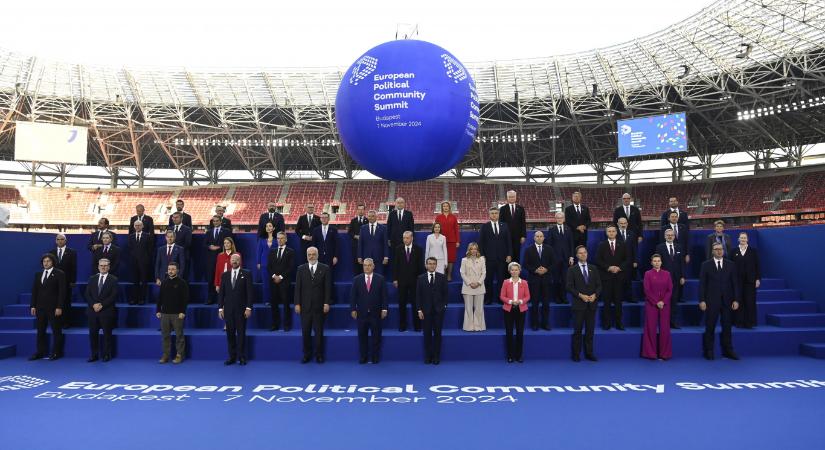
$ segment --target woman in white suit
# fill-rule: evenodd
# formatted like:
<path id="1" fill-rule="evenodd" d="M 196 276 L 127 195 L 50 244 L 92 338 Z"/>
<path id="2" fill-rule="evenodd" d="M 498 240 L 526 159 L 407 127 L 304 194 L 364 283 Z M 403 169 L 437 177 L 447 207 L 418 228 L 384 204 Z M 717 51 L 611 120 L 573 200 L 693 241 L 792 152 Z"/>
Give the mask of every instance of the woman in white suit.
<path id="1" fill-rule="evenodd" d="M 435 223 L 432 228 L 433 233 L 427 236 L 424 261 L 431 257 L 436 258 L 437 262 L 437 266 L 436 271 L 442 274 L 445 274 L 448 262 L 448 258 L 446 238 L 445 236 L 441 234 L 441 226 L 439 223 Z"/>
<path id="2" fill-rule="evenodd" d="M 484 313 L 484 305 L 486 268 L 485 257 L 480 255 L 478 244 L 472 241 L 468 246 L 466 256 L 461 260 L 460 272 L 462 280 L 462 288 L 461 292 L 464 299 L 465 309 L 463 327 L 463 331 L 484 331 L 486 327 Z"/>

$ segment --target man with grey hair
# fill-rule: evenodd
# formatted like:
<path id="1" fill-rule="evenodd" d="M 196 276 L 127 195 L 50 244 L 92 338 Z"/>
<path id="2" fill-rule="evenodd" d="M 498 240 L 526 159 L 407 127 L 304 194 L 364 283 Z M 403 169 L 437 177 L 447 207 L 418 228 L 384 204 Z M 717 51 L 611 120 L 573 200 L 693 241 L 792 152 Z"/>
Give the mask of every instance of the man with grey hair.
<path id="1" fill-rule="evenodd" d="M 98 273 L 91 276 L 88 281 L 85 292 L 85 297 L 88 308 L 86 312 L 88 320 L 91 354 L 87 362 L 93 362 L 98 360 L 100 355 L 99 346 L 99 331 L 103 329 L 103 350 L 102 359 L 104 363 L 112 358 L 113 342 L 112 332 L 116 322 L 116 301 L 118 293 L 118 279 L 110 273 L 110 261 L 106 258 L 101 258 L 98 262 Z"/>
<path id="2" fill-rule="evenodd" d="M 145 214 L 145 208 L 143 204 L 139 204 L 135 206 L 136 215 L 135 215 L 130 218 L 129 225 L 129 234 L 135 233 L 134 223 L 137 221 L 141 222 L 142 225 L 145 232 L 152 236 L 154 235 L 154 222 L 152 217 Z"/>
<path id="3" fill-rule="evenodd" d="M 153 244 L 153 240 L 150 234 L 143 231 L 144 225 L 140 220 L 136 220 L 133 224 L 134 232 L 129 235 L 128 243 L 130 266 L 133 285 L 129 297 L 129 304 L 144 304 L 148 289 L 148 285 L 153 279 L 153 262 L 152 258 Z"/>
<path id="4" fill-rule="evenodd" d="M 218 294 L 219 317 L 226 322 L 226 329 L 229 357 L 223 365 L 231 365 L 238 361 L 240 365 L 246 365 L 246 335 L 247 319 L 251 317 L 254 298 L 252 275 L 250 271 L 240 267 L 241 255 L 234 252 L 230 257 L 231 269 L 222 274 L 221 283 Z"/>
<path id="5" fill-rule="evenodd" d="M 479 250 L 485 258 L 486 271 L 485 284 L 485 304 L 490 305 L 494 298 L 497 299 L 501 283 L 509 277 L 507 266 L 512 260 L 512 242 L 507 224 L 499 221 L 499 209 L 492 206 L 489 210 L 490 220 L 481 226 L 479 241 Z M 493 284 L 493 279 L 497 280 L 497 284 Z"/>
<path id="6" fill-rule="evenodd" d="M 571 227 L 573 234 L 574 246 L 587 246 L 587 232 L 592 224 L 589 208 L 582 203 L 582 196 L 581 192 L 577 191 L 572 194 L 572 202 L 565 210 L 565 216 L 567 224 Z"/>
<path id="7" fill-rule="evenodd" d="M 556 296 L 556 303 L 561 304 L 568 304 L 566 283 L 567 281 L 568 268 L 574 264 L 574 253 L 573 234 L 571 228 L 565 224 L 565 212 L 558 211 L 555 215 L 555 224 L 550 226 L 547 233 L 548 244 L 552 247 L 555 256 L 554 260 L 555 264 L 553 270 L 554 283 Z"/>
<path id="8" fill-rule="evenodd" d="M 370 257 L 375 263 L 377 272 L 383 274 L 383 267 L 389 263 L 386 233 L 386 227 L 377 222 L 377 211 L 371 210 L 367 213 L 368 223 L 362 226 L 359 234 L 358 247 L 358 263 L 363 265 L 363 260 Z"/>
<path id="9" fill-rule="evenodd" d="M 324 363 L 323 334 L 323 325 L 324 319 L 330 308 L 332 281 L 329 267 L 318 261 L 318 250 L 314 247 L 309 247 L 306 252 L 307 262 L 297 268 L 294 294 L 295 312 L 301 317 L 303 356 L 301 362 L 305 364 L 310 360 L 313 354 L 318 364 Z M 314 339 L 312 335 L 314 331 Z"/>
<path id="10" fill-rule="evenodd" d="M 509 190 L 506 194 L 506 203 L 500 207 L 499 213 L 500 221 L 506 223 L 510 232 L 511 246 L 511 261 L 520 262 L 520 252 L 521 246 L 525 243 L 527 230 L 526 217 L 526 211 L 524 207 L 517 203 L 517 193 L 513 190 Z"/>
<path id="11" fill-rule="evenodd" d="M 105 258 L 110 261 L 110 270 L 112 273 L 116 273 L 119 267 L 120 253 L 121 253 L 120 249 L 113 241 L 114 235 L 110 232 L 103 232 L 101 240 L 101 246 L 97 248 L 93 251 L 92 257 L 93 273 L 97 271 L 99 259 Z"/>
<path id="12" fill-rule="evenodd" d="M 320 217 L 315 214 L 315 206 L 309 203 L 305 208 L 305 213 L 298 218 L 295 228 L 295 233 L 299 240 L 304 253 L 312 244 L 312 232 L 316 227 L 321 225 Z"/>
<path id="13" fill-rule="evenodd" d="M 354 277 L 350 294 L 350 303 L 351 315 L 357 322 L 360 358 L 358 363 L 365 364 L 369 358 L 373 364 L 378 364 L 380 357 L 381 340 L 383 324 L 388 312 L 386 283 L 383 275 L 374 273 L 375 264 L 371 258 L 363 260 L 363 273 Z M 369 345 L 369 337 L 370 333 L 372 338 L 372 345 Z"/>
<path id="14" fill-rule="evenodd" d="M 413 213 L 405 208 L 407 203 L 401 196 L 395 199 L 395 209 L 389 211 L 387 219 L 387 236 L 389 248 L 393 250 L 401 244 L 403 239 L 403 233 L 406 231 L 414 231 L 414 220 Z"/>

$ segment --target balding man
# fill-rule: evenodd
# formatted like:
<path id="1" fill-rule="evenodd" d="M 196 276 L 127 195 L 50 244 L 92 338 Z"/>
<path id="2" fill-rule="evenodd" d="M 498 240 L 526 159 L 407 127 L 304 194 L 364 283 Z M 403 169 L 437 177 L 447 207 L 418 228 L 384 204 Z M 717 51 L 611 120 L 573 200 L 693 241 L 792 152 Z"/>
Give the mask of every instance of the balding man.
<path id="1" fill-rule="evenodd" d="M 153 280 L 153 263 L 152 254 L 154 250 L 153 240 L 150 236 L 150 234 L 143 231 L 144 223 L 136 219 L 132 225 L 134 232 L 129 235 L 128 245 L 129 251 L 130 264 L 133 286 L 130 292 L 129 299 L 129 304 L 145 304 L 145 301 L 149 283 Z"/>
<path id="2" fill-rule="evenodd" d="M 632 196 L 628 193 L 624 193 L 622 196 L 622 204 L 615 209 L 613 215 L 613 223 L 619 226 L 619 219 L 623 217 L 627 220 L 627 228 L 634 233 L 638 242 L 643 240 L 642 230 L 643 232 L 641 213 L 640 209 L 632 203 Z"/>
<path id="3" fill-rule="evenodd" d="M 282 232 L 285 231 L 285 222 L 283 216 L 277 210 L 276 202 L 270 201 L 267 206 L 267 211 L 261 214 L 259 219 L 257 233 L 259 238 L 266 238 L 267 236 L 265 228 L 267 223 L 272 223 L 274 227 L 274 233 Z"/>
<path id="4" fill-rule="evenodd" d="M 66 296 L 65 303 L 66 309 L 65 314 L 61 316 L 61 321 L 64 329 L 70 328 L 70 313 L 73 296 L 73 292 L 77 279 L 77 253 L 74 249 L 67 247 L 67 237 L 63 234 L 57 234 L 55 239 L 56 247 L 49 251 L 55 258 L 55 268 L 62 270 L 65 275 L 65 292 Z"/>
<path id="5" fill-rule="evenodd" d="M 131 234 L 135 232 L 134 223 L 137 221 L 141 222 L 143 226 L 143 231 L 154 237 L 154 222 L 152 217 L 145 214 L 145 208 L 143 204 L 138 204 L 135 208 L 136 214 L 130 218 L 129 227 L 129 233 Z M 150 248 L 154 246 L 153 243 Z"/>
<path id="6" fill-rule="evenodd" d="M 517 203 L 517 193 L 513 190 L 509 190 L 506 194 L 506 203 L 500 207 L 499 212 L 500 221 L 507 224 L 510 234 L 512 252 L 511 255 L 511 261 L 520 262 L 520 254 L 521 246 L 525 243 L 527 230 L 526 217 L 526 211 L 524 207 Z"/>
<path id="7" fill-rule="evenodd" d="M 301 247 L 304 252 L 312 245 L 312 231 L 316 227 L 321 225 L 320 217 L 315 214 L 315 205 L 308 204 L 305 208 L 305 213 L 298 218 L 295 228 L 295 232 L 301 244 Z"/>
<path id="8" fill-rule="evenodd" d="M 565 224 L 565 212 L 557 212 L 555 215 L 555 224 L 550 226 L 547 233 L 547 241 L 554 251 L 554 274 L 556 303 L 560 304 L 564 304 L 568 303 L 566 282 L 569 267 L 574 264 L 574 253 L 573 234 L 571 228 Z"/>
<path id="9" fill-rule="evenodd" d="M 404 231 L 414 231 L 414 220 L 413 213 L 406 209 L 406 202 L 401 196 L 395 199 L 395 209 L 388 213 L 387 222 L 387 238 L 390 249 L 394 249 L 402 244 L 403 238 Z M 380 261 L 375 262 L 380 264 Z"/>
<path id="10" fill-rule="evenodd" d="M 300 316 L 302 329 L 302 342 L 303 356 L 301 362 L 305 364 L 310 361 L 313 354 L 319 364 L 324 362 L 323 336 L 323 324 L 325 316 L 329 311 L 331 299 L 332 281 L 329 267 L 318 261 L 318 249 L 314 247 L 309 247 L 306 252 L 307 262 L 297 268 L 294 294 L 295 312 Z M 314 339 L 312 335 L 314 331 Z"/>
<path id="11" fill-rule="evenodd" d="M 251 316 L 254 298 L 254 292 L 251 272 L 240 267 L 241 255 L 236 253 L 230 256 L 231 269 L 222 274 L 221 283 L 218 294 L 219 316 L 226 324 L 226 329 L 229 357 L 223 364 L 231 365 L 238 361 L 240 365 L 247 365 L 245 346 L 247 319 Z"/>

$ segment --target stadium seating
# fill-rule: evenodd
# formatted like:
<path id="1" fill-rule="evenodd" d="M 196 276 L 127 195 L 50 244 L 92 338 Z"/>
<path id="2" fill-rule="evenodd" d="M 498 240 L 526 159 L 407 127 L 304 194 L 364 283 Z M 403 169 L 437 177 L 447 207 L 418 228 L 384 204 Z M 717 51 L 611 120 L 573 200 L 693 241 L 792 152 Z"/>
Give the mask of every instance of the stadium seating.
<path id="1" fill-rule="evenodd" d="M 454 182 L 450 184 L 450 200 L 456 201 L 457 215 L 458 219 L 462 222 L 483 222 L 488 219 L 488 209 L 498 200 L 504 200 L 498 198 L 497 189 L 497 185 L 491 184 L 467 183 L 458 183 Z"/>
<path id="2" fill-rule="evenodd" d="M 713 190 L 711 195 L 712 205 L 707 205 L 704 209 L 704 214 L 712 214 L 716 212 L 723 212 L 727 214 L 747 213 L 770 210 L 776 192 L 787 186 L 793 177 L 792 175 L 757 178 L 744 178 L 716 181 L 713 185 Z"/>
<path id="3" fill-rule="evenodd" d="M 435 214 L 436 208 L 436 204 L 444 200 L 444 187 L 442 182 L 426 181 L 425 182 L 403 183 L 397 183 L 395 193 L 396 197 L 402 197 L 406 200 L 407 208 L 412 211 L 418 217 L 417 221 L 421 223 L 431 223 Z M 425 216 L 429 218 L 424 220 Z"/>
<path id="4" fill-rule="evenodd" d="M 374 209 L 379 210 L 383 204 L 387 202 L 389 193 L 389 183 L 385 181 L 360 181 L 358 182 L 347 182 L 343 183 L 340 203 L 346 205 L 346 213 L 340 216 L 337 216 L 335 221 L 339 223 L 348 223 L 350 218 L 355 215 L 358 202 L 364 203 L 366 210 Z"/>
<path id="5" fill-rule="evenodd" d="M 323 210 L 324 205 L 330 204 L 333 198 L 336 188 L 336 183 L 332 182 L 298 182 L 290 184 L 287 197 L 285 203 L 290 205 L 290 212 L 284 216 L 287 224 L 295 224 L 299 216 L 305 212 L 305 206 L 309 204 L 315 205 L 315 213 L 320 214 Z M 264 206 L 257 208 L 262 211 Z M 254 221 L 257 223 L 257 216 Z"/>
<path id="6" fill-rule="evenodd" d="M 266 206 L 268 202 L 273 201 L 278 202 L 282 190 L 282 186 L 277 184 L 264 184 L 260 185 L 254 185 L 238 186 L 235 190 L 231 203 L 233 207 L 231 217 L 233 223 L 243 224 L 252 223 L 257 223 L 260 214 L 266 210 Z"/>

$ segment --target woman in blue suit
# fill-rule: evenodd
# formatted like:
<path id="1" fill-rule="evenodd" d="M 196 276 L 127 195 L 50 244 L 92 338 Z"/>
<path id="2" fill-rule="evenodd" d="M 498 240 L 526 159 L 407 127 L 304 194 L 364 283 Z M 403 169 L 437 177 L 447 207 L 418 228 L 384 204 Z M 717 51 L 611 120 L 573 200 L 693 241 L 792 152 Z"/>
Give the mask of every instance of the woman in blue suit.
<path id="1" fill-rule="evenodd" d="M 273 223 L 267 223 L 265 226 L 266 238 L 258 238 L 258 243 L 256 253 L 257 269 L 263 285 L 263 301 L 267 303 L 271 302 L 270 275 L 267 270 L 268 255 L 274 244 L 277 247 L 277 241 L 275 235 L 275 229 Z"/>

